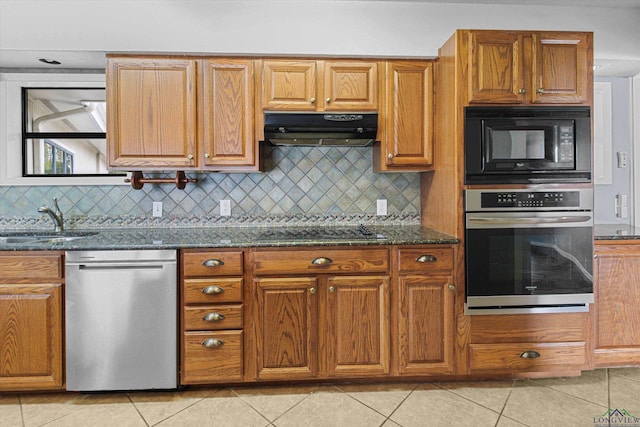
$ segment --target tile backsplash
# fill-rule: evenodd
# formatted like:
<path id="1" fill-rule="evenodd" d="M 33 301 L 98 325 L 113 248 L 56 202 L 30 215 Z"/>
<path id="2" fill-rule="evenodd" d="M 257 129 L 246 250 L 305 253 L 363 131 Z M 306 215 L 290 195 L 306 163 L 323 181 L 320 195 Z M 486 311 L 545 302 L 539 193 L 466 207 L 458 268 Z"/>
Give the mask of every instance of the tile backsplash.
<path id="1" fill-rule="evenodd" d="M 25 220 L 32 226 L 48 226 L 50 218 L 36 212 L 41 205 L 52 205 L 52 198 L 57 197 L 66 220 L 81 226 L 83 222 L 102 223 L 113 226 L 123 220 L 137 224 L 144 222 L 180 225 L 213 225 L 223 219 L 225 223 L 246 222 L 249 217 L 253 223 L 276 217 L 302 217 L 317 220 L 326 217 L 337 219 L 355 217 L 359 221 L 376 220 L 376 199 L 387 198 L 389 218 L 412 221 L 419 220 L 420 208 L 420 173 L 374 173 L 372 169 L 372 147 L 266 147 L 267 173 L 186 173 L 189 178 L 197 178 L 198 182 L 181 190 L 170 184 L 156 185 L 147 184 L 140 191 L 127 186 L 20 186 L 0 187 L 0 225 L 15 225 Z M 219 218 L 219 203 L 221 199 L 230 199 L 231 217 Z M 152 204 L 155 200 L 163 202 L 163 219 L 152 218 Z"/>

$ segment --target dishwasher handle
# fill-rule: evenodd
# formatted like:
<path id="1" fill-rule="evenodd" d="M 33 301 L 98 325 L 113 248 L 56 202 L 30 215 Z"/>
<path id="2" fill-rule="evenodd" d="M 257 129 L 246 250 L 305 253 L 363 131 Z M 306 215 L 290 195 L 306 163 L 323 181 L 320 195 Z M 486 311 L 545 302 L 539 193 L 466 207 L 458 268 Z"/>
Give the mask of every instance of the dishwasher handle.
<path id="1" fill-rule="evenodd" d="M 156 270 L 163 269 L 168 263 L 149 262 L 129 263 L 119 263 L 102 262 L 98 263 L 66 263 L 70 266 L 77 266 L 79 270 L 103 270 L 107 269 L 111 270 L 115 269 L 120 270 Z"/>

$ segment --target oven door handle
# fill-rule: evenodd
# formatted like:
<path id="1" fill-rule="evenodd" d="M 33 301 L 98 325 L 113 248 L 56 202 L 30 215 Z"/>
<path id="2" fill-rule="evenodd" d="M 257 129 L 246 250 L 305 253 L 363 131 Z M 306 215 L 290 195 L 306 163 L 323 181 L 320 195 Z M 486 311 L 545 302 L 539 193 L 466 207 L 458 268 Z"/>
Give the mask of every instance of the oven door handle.
<path id="1" fill-rule="evenodd" d="M 468 218 L 468 222 L 480 224 L 512 224 L 516 225 L 529 224 L 538 224 L 561 223 L 587 222 L 591 220 L 592 216 L 556 216 L 552 217 L 522 217 L 512 218 L 494 217 L 472 218 Z"/>

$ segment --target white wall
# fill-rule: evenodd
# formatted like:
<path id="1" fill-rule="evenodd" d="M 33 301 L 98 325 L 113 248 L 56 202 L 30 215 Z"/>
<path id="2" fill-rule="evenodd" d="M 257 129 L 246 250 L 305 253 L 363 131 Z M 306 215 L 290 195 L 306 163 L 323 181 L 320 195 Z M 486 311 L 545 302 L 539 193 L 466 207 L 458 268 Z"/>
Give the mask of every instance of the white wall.
<path id="1" fill-rule="evenodd" d="M 456 4 L 392 1 L 325 1 L 121 0 L 0 0 L 0 48 L 6 52 L 14 50 L 129 51 L 304 54 L 437 56 L 437 49 L 457 28 L 581 30 L 595 32 L 595 57 L 614 60 L 640 59 L 640 9 L 600 7 L 564 7 L 533 5 Z"/>

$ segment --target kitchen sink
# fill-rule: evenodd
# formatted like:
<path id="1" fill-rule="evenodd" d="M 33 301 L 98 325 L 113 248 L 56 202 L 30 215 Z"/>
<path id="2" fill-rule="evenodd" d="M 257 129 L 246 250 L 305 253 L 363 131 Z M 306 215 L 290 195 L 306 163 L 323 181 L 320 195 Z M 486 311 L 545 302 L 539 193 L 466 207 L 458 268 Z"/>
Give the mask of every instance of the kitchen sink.
<path id="1" fill-rule="evenodd" d="M 98 234 L 97 232 L 68 231 L 68 232 L 55 233 L 55 232 L 50 233 L 44 232 L 22 232 L 0 233 L 0 244 L 19 244 L 36 243 L 59 242 L 71 241 Z"/>

